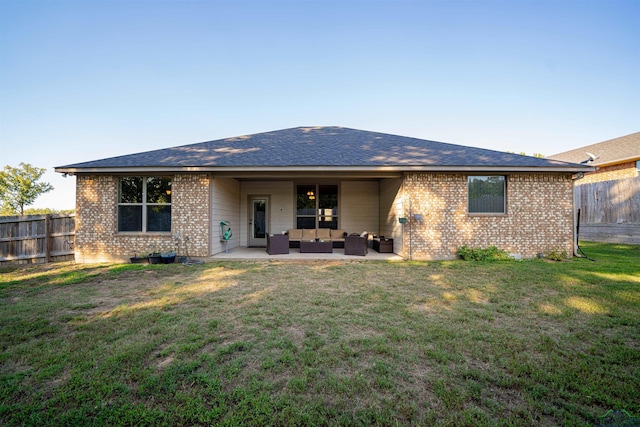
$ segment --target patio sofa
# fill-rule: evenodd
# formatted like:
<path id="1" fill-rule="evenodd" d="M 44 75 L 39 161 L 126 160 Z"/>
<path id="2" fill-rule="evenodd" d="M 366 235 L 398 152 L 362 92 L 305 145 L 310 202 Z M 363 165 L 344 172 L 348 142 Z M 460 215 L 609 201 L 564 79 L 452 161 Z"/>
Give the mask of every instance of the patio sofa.
<path id="1" fill-rule="evenodd" d="M 322 240 L 331 240 L 334 248 L 344 248 L 345 237 L 347 234 L 344 230 L 338 229 L 332 229 L 322 228 L 320 229 L 289 229 L 286 233 L 289 239 L 289 247 L 294 248 L 300 248 L 300 240 L 315 240 L 316 238 Z"/>

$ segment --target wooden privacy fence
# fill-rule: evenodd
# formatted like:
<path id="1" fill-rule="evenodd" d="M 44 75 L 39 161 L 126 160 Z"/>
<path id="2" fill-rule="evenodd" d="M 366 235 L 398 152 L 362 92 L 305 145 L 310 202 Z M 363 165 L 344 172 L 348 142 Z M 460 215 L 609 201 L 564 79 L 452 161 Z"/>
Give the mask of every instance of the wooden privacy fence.
<path id="1" fill-rule="evenodd" d="M 575 187 L 574 196 L 575 208 L 580 210 L 580 239 L 606 242 L 640 244 L 640 177 L 621 179 L 621 180 L 598 182 L 579 185 Z"/>
<path id="2" fill-rule="evenodd" d="M 50 262 L 74 260 L 75 224 L 75 215 L 29 215 L 24 216 L 0 217 L 0 265 L 10 263 L 46 263 Z"/>

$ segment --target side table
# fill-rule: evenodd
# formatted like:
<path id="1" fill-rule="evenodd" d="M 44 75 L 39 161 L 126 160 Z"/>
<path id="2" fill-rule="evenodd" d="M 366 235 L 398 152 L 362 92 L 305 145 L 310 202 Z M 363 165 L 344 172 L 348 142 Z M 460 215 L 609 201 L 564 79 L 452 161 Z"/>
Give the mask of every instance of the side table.
<path id="1" fill-rule="evenodd" d="M 393 253 L 393 239 L 385 239 L 375 238 L 377 239 L 373 239 L 373 249 L 380 253 Z"/>

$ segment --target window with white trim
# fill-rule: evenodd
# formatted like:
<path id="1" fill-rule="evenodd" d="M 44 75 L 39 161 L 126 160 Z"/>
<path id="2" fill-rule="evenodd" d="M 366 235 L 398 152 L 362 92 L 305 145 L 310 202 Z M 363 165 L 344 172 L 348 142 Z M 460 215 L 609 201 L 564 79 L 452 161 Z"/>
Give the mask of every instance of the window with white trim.
<path id="1" fill-rule="evenodd" d="M 127 176 L 120 178 L 118 196 L 118 232 L 171 232 L 171 177 L 149 177 Z"/>
<path id="2" fill-rule="evenodd" d="M 506 213 L 506 176 L 468 176 L 468 211 L 472 214 L 502 214 Z"/>

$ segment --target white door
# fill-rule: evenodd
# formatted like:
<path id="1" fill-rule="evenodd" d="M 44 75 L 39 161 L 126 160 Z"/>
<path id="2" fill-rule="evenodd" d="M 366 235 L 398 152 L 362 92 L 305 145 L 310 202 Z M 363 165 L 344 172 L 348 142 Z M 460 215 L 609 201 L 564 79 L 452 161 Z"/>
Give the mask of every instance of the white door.
<path id="1" fill-rule="evenodd" d="M 257 247 L 266 247 L 267 224 L 269 223 L 268 218 L 268 198 L 264 197 L 257 197 L 250 197 L 249 210 L 250 208 L 249 217 L 249 241 L 247 245 Z"/>

